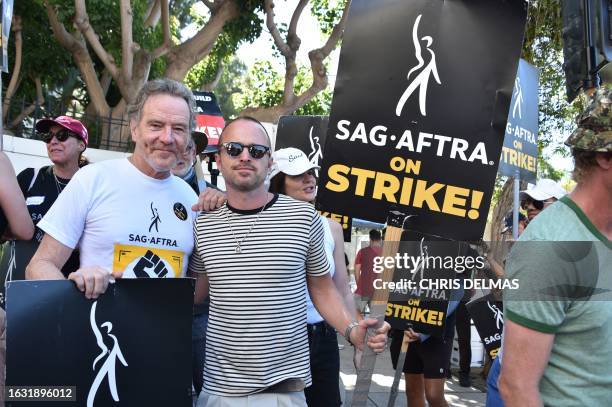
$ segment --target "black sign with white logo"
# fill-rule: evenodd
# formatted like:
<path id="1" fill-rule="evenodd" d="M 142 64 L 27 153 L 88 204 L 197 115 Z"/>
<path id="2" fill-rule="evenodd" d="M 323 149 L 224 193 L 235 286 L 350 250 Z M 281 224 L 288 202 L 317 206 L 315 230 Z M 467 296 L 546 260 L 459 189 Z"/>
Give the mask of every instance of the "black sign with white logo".
<path id="1" fill-rule="evenodd" d="M 478 240 L 484 229 L 495 180 L 522 42 L 528 4 L 523 0 L 418 0 L 408 1 L 386 0 L 353 0 L 344 35 L 325 148 L 326 153 L 321 172 L 318 201 L 319 209 L 383 223 L 393 208 L 415 217 L 414 230 L 459 240 Z M 395 44 L 392 53 L 385 44 Z"/>
<path id="2" fill-rule="evenodd" d="M 504 320 L 503 315 L 503 303 L 500 301 L 496 301 L 493 295 L 489 294 L 485 296 L 470 302 L 466 306 L 470 315 L 483 342 L 485 348 L 492 359 L 497 357 L 501 344 Z"/>
<path id="3" fill-rule="evenodd" d="M 187 218 L 187 212 L 185 207 L 183 204 L 176 202 L 173 207 L 174 212 L 178 219 L 185 221 Z"/>
<path id="4" fill-rule="evenodd" d="M 411 231 L 404 231 L 397 254 L 392 258 L 395 269 L 392 282 L 389 286 L 389 298 L 386 307 L 385 319 L 394 329 L 403 330 L 408 322 L 415 331 L 439 337 L 444 335 L 448 310 L 449 300 L 461 298 L 462 292 L 461 275 L 464 270 L 453 264 L 462 252 L 462 243 L 447 240 Z M 384 265 L 381 261 L 375 261 L 374 271 L 381 272 Z M 383 289 L 382 281 L 373 283 L 376 289 Z"/>
<path id="5" fill-rule="evenodd" d="M 6 386 L 76 386 L 76 406 L 191 406 L 191 333 L 194 279 L 124 279 L 110 285 L 105 293 L 96 300 L 87 300 L 71 281 L 19 281 L 9 283 L 7 290 L 7 335 Z M 65 406 L 70 404 L 65 402 L 45 402 L 45 406 Z"/>
<path id="6" fill-rule="evenodd" d="M 519 65 L 513 91 L 499 168 L 499 173 L 516 178 L 518 172 L 521 179 L 535 184 L 537 175 L 538 137 L 538 109 L 539 69 L 521 59 Z"/>
<path id="7" fill-rule="evenodd" d="M 279 121 L 275 145 L 275 150 L 291 147 L 296 148 L 304 152 L 307 156 L 310 162 L 316 165 L 321 166 L 323 162 L 324 152 L 323 148 L 325 144 L 329 120 L 329 116 L 282 116 Z M 344 242 L 351 242 L 352 218 L 340 214 L 327 211 L 319 211 L 324 216 L 330 218 L 339 222 L 343 229 Z"/>

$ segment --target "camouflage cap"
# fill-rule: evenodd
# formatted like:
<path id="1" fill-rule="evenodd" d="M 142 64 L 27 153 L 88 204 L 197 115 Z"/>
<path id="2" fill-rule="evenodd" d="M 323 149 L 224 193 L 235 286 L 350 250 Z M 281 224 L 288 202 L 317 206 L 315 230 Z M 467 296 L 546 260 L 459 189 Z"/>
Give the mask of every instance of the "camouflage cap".
<path id="1" fill-rule="evenodd" d="M 576 149 L 588 151 L 603 152 L 612 151 L 612 88 L 602 86 L 594 94 L 589 105 L 582 114 L 578 116 L 577 121 L 578 127 L 565 142 L 565 144 Z"/>

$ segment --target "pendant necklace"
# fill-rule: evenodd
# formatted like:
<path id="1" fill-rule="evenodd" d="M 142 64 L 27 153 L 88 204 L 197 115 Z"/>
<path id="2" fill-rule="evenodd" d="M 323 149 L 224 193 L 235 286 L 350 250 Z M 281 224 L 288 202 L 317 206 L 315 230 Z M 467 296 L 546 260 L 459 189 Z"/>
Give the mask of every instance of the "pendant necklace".
<path id="1" fill-rule="evenodd" d="M 226 202 L 226 216 L 227 222 L 235 242 L 236 242 L 235 253 L 239 254 L 242 250 L 242 245 L 250 234 L 261 215 L 261 214 L 267 205 L 266 203 L 259 212 L 256 218 L 243 238 L 239 242 L 236 236 L 231 225 L 229 214 L 230 210 L 227 206 Z"/>
<path id="2" fill-rule="evenodd" d="M 53 170 L 52 171 L 52 172 L 55 182 L 58 194 L 59 195 L 63 190 L 67 184 L 67 181 L 66 183 L 62 182 L 59 181 L 58 178 Z"/>

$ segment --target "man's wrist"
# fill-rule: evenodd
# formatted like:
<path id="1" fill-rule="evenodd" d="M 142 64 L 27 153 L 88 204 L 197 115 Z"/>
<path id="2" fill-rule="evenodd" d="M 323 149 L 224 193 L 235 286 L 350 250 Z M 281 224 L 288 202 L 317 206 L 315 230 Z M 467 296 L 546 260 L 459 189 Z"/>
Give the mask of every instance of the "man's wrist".
<path id="1" fill-rule="evenodd" d="M 352 342 L 350 337 L 351 333 L 355 327 L 356 327 L 360 324 L 356 321 L 352 321 L 347 327 L 344 333 L 344 336 L 347 342 L 352 345 L 354 346 L 354 343 Z"/>

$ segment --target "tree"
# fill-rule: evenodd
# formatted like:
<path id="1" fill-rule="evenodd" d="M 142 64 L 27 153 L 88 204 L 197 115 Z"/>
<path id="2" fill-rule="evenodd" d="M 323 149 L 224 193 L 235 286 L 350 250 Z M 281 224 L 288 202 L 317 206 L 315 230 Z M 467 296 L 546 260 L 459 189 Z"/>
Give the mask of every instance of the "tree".
<path id="1" fill-rule="evenodd" d="M 63 102 L 67 105 L 74 89 L 79 86 L 70 58 L 49 34 L 47 19 L 44 9 L 28 2 L 15 2 L 13 20 L 11 25 L 12 33 L 9 44 L 9 69 L 10 79 L 4 96 L 3 107 L 3 117 L 6 127 L 19 133 L 23 119 L 44 103 L 50 104 Z"/>
<path id="2" fill-rule="evenodd" d="M 261 28 L 255 11 L 261 6 L 260 1 L 252 0 L 241 1 L 227 0 L 203 1 L 209 11 L 208 19 L 193 37 L 180 42 L 178 29 L 191 18 L 183 10 L 192 6 L 195 0 L 176 1 L 181 11 L 171 17 L 169 0 L 103 0 L 86 4 L 84 0 L 42 0 L 55 38 L 61 46 L 70 52 L 85 84 L 89 103 L 88 110 L 100 116 L 120 119 L 124 118 L 126 106 L 131 103 L 139 88 L 149 79 L 162 76 L 181 81 L 192 66 L 210 54 L 221 34 L 235 47 L 244 39 L 255 38 Z M 109 142 L 119 142 L 119 131 L 112 131 Z M 105 86 L 110 79 L 112 86 Z M 110 97 L 114 88 L 115 98 Z M 111 99 L 116 99 L 116 103 L 111 104 Z"/>
<path id="3" fill-rule="evenodd" d="M 243 86 L 243 90 L 237 97 L 237 106 L 243 109 L 242 114 L 248 114 L 256 112 L 256 109 L 249 109 L 249 106 L 259 106 L 259 109 L 270 111 L 280 111 L 279 106 L 283 105 L 284 92 L 286 79 L 280 76 L 269 61 L 262 61 L 257 63 L 252 67 L 244 81 Z M 329 115 L 331 106 L 332 93 L 327 88 L 319 92 L 306 103 L 294 111 L 281 112 L 280 114 L 315 115 Z M 309 70 L 304 67 L 300 67 L 294 79 L 293 88 L 295 93 L 303 93 L 312 86 L 312 78 L 309 74 Z M 270 118 L 277 122 L 279 118 Z"/>
<path id="4" fill-rule="evenodd" d="M 270 0 L 265 0 L 264 5 L 266 16 L 266 25 L 274 41 L 275 46 L 285 60 L 285 74 L 282 92 L 278 98 L 278 92 L 266 103 L 257 107 L 247 107 L 239 115 L 248 115 L 263 121 L 277 123 L 280 116 L 290 114 L 303 107 L 328 86 L 327 70 L 324 61 L 336 47 L 341 39 L 347 19 L 350 1 L 339 4 L 343 7 L 329 8 L 329 0 L 318 0 L 313 3 L 314 13 L 322 24 L 323 31 L 328 35 L 328 39 L 322 47 L 312 50 L 308 53 L 312 78 L 312 82 L 304 89 L 305 82 L 296 61 L 297 52 L 302 41 L 297 34 L 297 25 L 308 0 L 299 0 L 284 36 L 274 19 L 274 2 Z M 329 13 L 322 12 L 326 6 Z M 337 18 L 341 9 L 341 15 Z"/>

